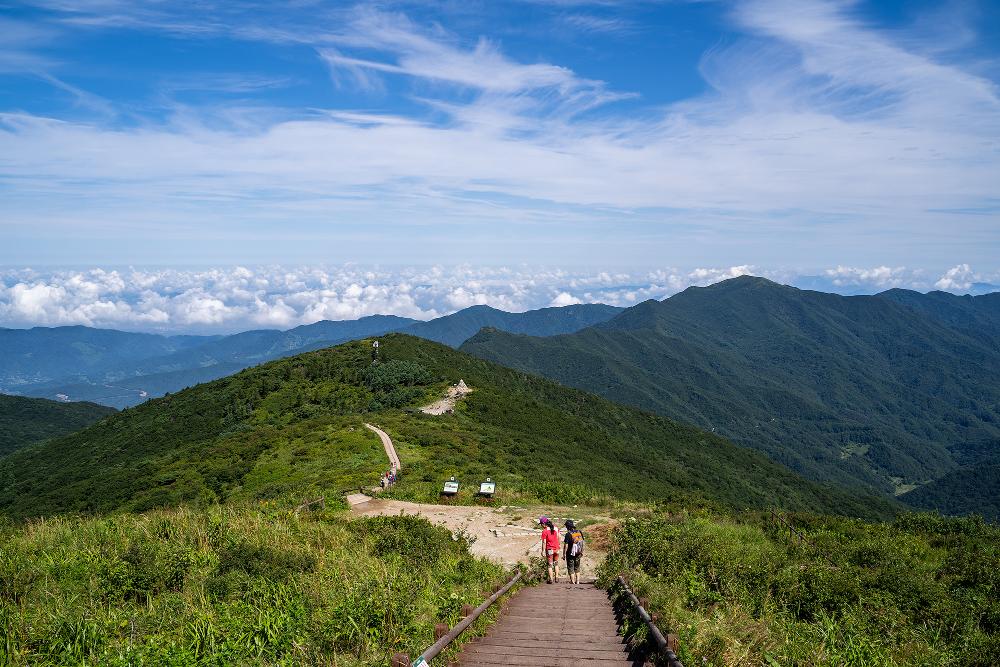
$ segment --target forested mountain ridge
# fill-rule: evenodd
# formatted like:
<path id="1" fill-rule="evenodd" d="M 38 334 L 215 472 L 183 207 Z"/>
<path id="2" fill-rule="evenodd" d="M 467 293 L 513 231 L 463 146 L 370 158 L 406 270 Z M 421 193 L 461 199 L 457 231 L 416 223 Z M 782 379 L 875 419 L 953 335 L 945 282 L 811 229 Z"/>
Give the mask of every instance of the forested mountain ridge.
<path id="1" fill-rule="evenodd" d="M 198 346 L 219 338 L 215 336 L 165 336 L 94 328 L 83 326 L 65 326 L 61 327 L 36 327 L 29 329 L 14 329 L 0 328 L 0 390 L 8 391 L 15 390 L 22 386 L 60 379 L 82 378 L 94 373 L 104 373 L 106 369 L 129 362 L 146 359 L 158 355 L 165 355 Z"/>
<path id="2" fill-rule="evenodd" d="M 900 496 L 899 499 L 916 509 L 936 511 L 950 516 L 977 514 L 994 523 L 1000 522 L 1000 456 L 994 456 L 948 472 L 943 476 Z"/>
<path id="3" fill-rule="evenodd" d="M 425 322 L 397 316 L 373 315 L 354 320 L 322 321 L 284 331 L 273 329 L 253 330 L 225 336 L 180 336 L 170 337 L 77 327 L 0 331 L 0 391 L 49 398 L 68 396 L 72 401 L 89 400 L 122 409 L 156 396 L 226 376 L 252 365 L 369 336 L 399 331 L 456 346 L 486 325 L 537 336 L 571 332 L 611 318 L 622 309 L 600 304 L 584 304 L 515 313 L 510 313 L 483 306 L 475 306 Z"/>
<path id="4" fill-rule="evenodd" d="M 83 428 L 115 412 L 112 408 L 91 403 L 65 403 L 35 398 L 30 398 L 0 394 L 0 456 L 48 439 L 65 435 Z"/>
<path id="5" fill-rule="evenodd" d="M 1000 347 L 1000 291 L 976 296 L 966 295 L 960 296 L 940 291 L 935 291 L 924 294 L 911 290 L 893 289 L 877 294 L 878 297 L 888 299 L 922 313 L 948 326 L 975 338 L 985 340 Z"/>
<path id="6" fill-rule="evenodd" d="M 703 288 L 690 288 L 662 302 L 648 301 L 627 310 L 607 322 L 573 334 L 543 339 L 485 330 L 462 345 L 463 351 L 709 429 L 757 450 L 811 478 L 889 492 L 933 479 L 988 453 L 1000 435 L 1000 354 L 988 334 L 973 336 L 896 299 L 880 295 L 845 297 L 782 286 L 760 278 L 742 277 Z M 994 302 L 978 296 L 973 304 Z"/>
<path id="7" fill-rule="evenodd" d="M 569 333 L 609 320 L 624 309 L 602 304 L 578 304 L 567 306 L 546 308 L 518 313 L 511 313 L 482 305 L 470 307 L 456 313 L 426 322 L 416 323 L 401 332 L 457 347 L 484 327 L 496 328 L 504 331 L 541 336 L 548 336 Z"/>
<path id="8" fill-rule="evenodd" d="M 468 481 L 489 475 L 503 487 L 537 500 L 576 502 L 595 497 L 657 501 L 712 502 L 731 507 L 783 507 L 884 517 L 894 511 L 891 504 L 811 483 L 758 454 L 703 431 L 483 361 L 439 344 L 395 333 L 382 339 L 381 363 L 372 365 L 370 341 L 354 342 L 269 363 L 132 408 L 83 431 L 0 459 L 0 512 L 17 518 L 65 512 L 139 511 L 159 506 L 322 492 L 375 483 L 386 462 L 377 439 L 361 427 L 364 421 L 375 421 L 392 434 L 407 472 L 398 490 L 415 498 L 437 498 L 440 480 L 455 474 Z M 461 378 L 475 389 L 452 415 L 430 416 L 407 408 L 432 400 Z"/>

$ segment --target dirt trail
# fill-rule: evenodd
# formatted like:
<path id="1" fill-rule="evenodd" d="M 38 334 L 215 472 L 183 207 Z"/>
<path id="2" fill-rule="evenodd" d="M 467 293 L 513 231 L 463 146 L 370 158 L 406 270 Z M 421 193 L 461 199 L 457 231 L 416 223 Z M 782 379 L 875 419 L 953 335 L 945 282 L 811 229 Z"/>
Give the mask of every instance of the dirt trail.
<path id="1" fill-rule="evenodd" d="M 391 439 L 387 434 L 379 428 L 371 424 L 365 423 L 365 427 L 374 432 L 380 437 L 386 454 L 389 460 L 391 471 L 396 472 L 401 468 L 401 464 Z"/>
<path id="2" fill-rule="evenodd" d="M 347 499 L 355 516 L 402 515 L 421 516 L 433 523 L 447 528 L 454 534 L 464 534 L 470 541 L 473 554 L 510 566 L 520 562 L 527 563 L 531 557 L 541 557 L 540 532 L 536 527 L 539 514 L 546 513 L 561 528 L 566 518 L 581 519 L 581 513 L 574 508 L 550 507 L 546 508 L 496 507 L 425 504 L 371 497 L 361 494 L 351 494 Z M 604 558 L 604 552 L 592 547 L 590 541 L 583 559 L 582 578 L 593 579 L 596 567 Z M 561 561 L 561 576 L 565 576 L 565 563 Z M 607 517 L 593 517 L 599 521 Z"/>
<path id="3" fill-rule="evenodd" d="M 541 557 L 540 532 L 536 518 L 543 514 L 552 518 L 562 534 L 564 521 L 569 518 L 579 521 L 583 517 L 575 508 L 555 507 L 533 508 L 502 506 L 496 507 L 426 504 L 372 497 L 359 493 L 346 496 L 352 512 L 355 516 L 405 515 L 420 516 L 451 531 L 455 535 L 464 535 L 468 540 L 473 554 L 491 559 L 509 567 L 519 562 L 526 563 L 533 557 Z M 450 387 L 445 398 L 420 409 L 427 414 L 438 415 L 453 411 L 456 401 L 473 391 L 461 379 L 458 384 Z M 582 562 L 581 578 L 589 580 L 594 577 L 596 568 L 604 558 L 606 552 L 593 546 L 600 540 L 589 540 Z M 379 435 L 393 470 L 400 470 L 401 464 L 391 439 L 383 430 L 366 422 L 364 426 Z M 609 521 L 609 517 L 591 517 L 597 521 L 595 537 L 600 533 L 601 525 Z M 565 563 L 561 561 L 562 576 L 565 576 Z"/>
<path id="4" fill-rule="evenodd" d="M 453 412 L 458 399 L 462 398 L 473 391 L 465 384 L 464 380 L 460 380 L 457 384 L 449 388 L 444 398 L 421 408 L 422 413 L 432 415 L 440 415 Z"/>

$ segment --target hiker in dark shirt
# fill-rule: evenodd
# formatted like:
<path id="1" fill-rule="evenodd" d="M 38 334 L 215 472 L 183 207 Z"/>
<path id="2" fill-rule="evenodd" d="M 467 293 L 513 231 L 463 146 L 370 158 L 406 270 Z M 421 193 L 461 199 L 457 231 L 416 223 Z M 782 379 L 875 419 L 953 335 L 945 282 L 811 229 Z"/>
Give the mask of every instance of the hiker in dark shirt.
<path id="1" fill-rule="evenodd" d="M 582 531 L 575 526 L 573 520 L 569 519 L 565 523 L 566 530 L 564 540 L 564 547 L 565 559 L 567 570 L 571 583 L 575 584 L 579 584 L 579 577 L 584 545 L 584 541 Z"/>

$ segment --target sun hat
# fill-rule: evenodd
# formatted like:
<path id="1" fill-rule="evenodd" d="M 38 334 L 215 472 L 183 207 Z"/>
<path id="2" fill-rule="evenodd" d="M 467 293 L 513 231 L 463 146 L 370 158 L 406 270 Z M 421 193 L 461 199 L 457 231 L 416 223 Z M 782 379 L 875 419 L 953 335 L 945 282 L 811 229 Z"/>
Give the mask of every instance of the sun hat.
<path id="1" fill-rule="evenodd" d="M 549 521 L 548 517 L 544 516 L 540 516 L 538 521 L 540 522 L 538 523 L 543 525 L 545 524 Z"/>
<path id="2" fill-rule="evenodd" d="M 564 524 L 566 528 L 574 529 L 575 525 L 574 521 L 571 519 L 567 519 Z"/>

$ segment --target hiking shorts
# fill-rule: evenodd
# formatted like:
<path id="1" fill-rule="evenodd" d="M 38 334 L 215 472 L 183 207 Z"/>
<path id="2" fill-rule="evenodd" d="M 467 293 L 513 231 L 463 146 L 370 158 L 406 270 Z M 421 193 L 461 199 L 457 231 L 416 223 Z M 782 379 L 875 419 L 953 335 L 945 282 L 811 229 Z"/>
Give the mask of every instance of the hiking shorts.
<path id="1" fill-rule="evenodd" d="M 547 562 L 551 564 L 558 562 L 559 558 L 559 554 L 558 550 L 552 549 L 546 549 Z"/>
<path id="2" fill-rule="evenodd" d="M 582 559 L 582 553 L 574 556 L 567 556 L 566 561 L 566 565 L 568 574 L 579 573 L 580 571 Z"/>

